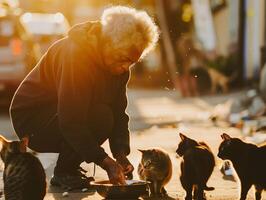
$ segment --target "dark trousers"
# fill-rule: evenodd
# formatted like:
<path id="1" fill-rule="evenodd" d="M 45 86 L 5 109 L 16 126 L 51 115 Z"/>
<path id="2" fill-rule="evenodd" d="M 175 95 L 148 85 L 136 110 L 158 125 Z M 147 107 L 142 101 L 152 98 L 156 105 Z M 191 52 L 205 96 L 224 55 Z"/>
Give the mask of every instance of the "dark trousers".
<path id="1" fill-rule="evenodd" d="M 66 173 L 71 173 L 75 171 L 83 161 L 80 155 L 72 149 L 71 145 L 66 142 L 64 138 L 64 134 L 59 126 L 57 114 L 48 109 L 44 109 L 43 112 L 39 112 L 32 120 L 18 120 L 23 117 L 23 115 L 14 113 L 11 114 L 14 127 L 17 134 L 20 139 L 25 134 L 29 135 L 30 137 L 29 147 L 34 150 L 38 152 L 48 152 L 59 153 L 59 155 L 55 169 L 55 174 Z M 93 106 L 88 115 L 88 125 L 91 135 L 92 133 L 100 146 L 111 136 L 112 132 L 114 121 L 112 109 L 108 105 L 104 104 L 98 104 Z M 81 140 L 84 138 L 78 138 Z M 20 126 L 15 126 L 17 124 Z M 89 157 L 90 152 L 88 152 Z M 17 120 L 19 123 L 16 123 Z"/>

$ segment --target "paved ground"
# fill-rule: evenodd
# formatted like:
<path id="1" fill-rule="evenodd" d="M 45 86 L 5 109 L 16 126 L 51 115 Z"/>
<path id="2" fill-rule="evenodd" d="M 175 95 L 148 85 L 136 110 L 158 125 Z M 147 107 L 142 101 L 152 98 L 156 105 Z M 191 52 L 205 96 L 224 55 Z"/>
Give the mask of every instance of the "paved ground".
<path id="1" fill-rule="evenodd" d="M 146 149 L 152 147 L 159 147 L 164 149 L 169 152 L 174 168 L 173 176 L 166 188 L 170 195 L 170 199 L 183 199 L 184 195 L 184 191 L 181 186 L 179 180 L 179 164 L 180 160 L 175 157 L 175 150 L 179 141 L 178 133 L 182 132 L 198 140 L 206 141 L 211 147 L 214 153 L 217 154 L 218 146 L 221 141 L 220 136 L 221 132 L 226 132 L 233 136 L 241 137 L 239 130 L 230 127 L 225 123 L 220 123 L 216 127 L 207 119 L 214 105 L 221 103 L 230 98 L 237 98 L 242 93 L 236 93 L 224 96 L 214 96 L 210 97 L 181 99 L 174 91 L 159 91 L 131 90 L 129 93 L 129 105 L 128 109 L 131 119 L 130 123 L 131 135 L 131 143 L 132 151 L 129 157 L 133 164 L 137 166 L 140 160 L 140 154 L 136 149 Z M 217 157 L 217 166 L 212 176 L 209 181 L 208 185 L 216 188 L 215 190 L 207 193 L 208 199 L 223 200 L 221 199 L 235 200 L 238 196 L 238 183 L 226 180 L 224 180 L 218 168 L 221 162 Z M 74 193 L 70 193 L 68 197 L 62 197 L 62 191 L 55 188 L 49 187 L 45 200 L 65 199 L 76 200 L 95 200 L 102 199 L 99 195 L 79 192 Z M 57 154 L 40 154 L 39 156 L 46 170 L 48 182 L 51 177 Z M 12 133 L 9 120 L 4 113 L 0 118 L 0 131 L 6 133 Z M 108 178 L 104 172 L 97 166 L 95 179 L 99 180 Z M 88 175 L 92 174 L 93 165 L 84 163 L 83 166 L 85 169 L 89 170 Z M 249 194 L 249 199 L 253 199 L 253 188 Z M 108 144 L 103 145 L 108 149 Z M 138 175 L 134 174 L 136 180 Z M 266 199 L 266 193 L 263 198 Z M 8 137 L 13 138 L 10 134 Z"/>

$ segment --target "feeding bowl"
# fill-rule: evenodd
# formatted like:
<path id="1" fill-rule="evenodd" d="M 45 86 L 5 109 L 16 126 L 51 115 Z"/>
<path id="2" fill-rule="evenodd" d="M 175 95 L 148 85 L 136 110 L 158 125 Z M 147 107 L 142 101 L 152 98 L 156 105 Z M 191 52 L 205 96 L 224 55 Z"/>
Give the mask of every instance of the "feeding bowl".
<path id="1" fill-rule="evenodd" d="M 126 185 L 115 185 L 111 184 L 109 180 L 106 180 L 102 181 L 95 181 L 91 182 L 91 184 L 99 194 L 103 197 L 107 199 L 138 199 L 139 197 L 148 193 L 148 182 L 137 180 L 128 180 L 126 181 Z"/>

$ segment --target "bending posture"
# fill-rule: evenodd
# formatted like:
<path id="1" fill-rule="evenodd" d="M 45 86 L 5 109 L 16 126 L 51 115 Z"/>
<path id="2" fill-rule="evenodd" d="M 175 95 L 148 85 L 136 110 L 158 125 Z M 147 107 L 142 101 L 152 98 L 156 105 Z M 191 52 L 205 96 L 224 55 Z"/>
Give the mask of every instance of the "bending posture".
<path id="1" fill-rule="evenodd" d="M 126 176 L 131 177 L 133 168 L 126 156 L 130 153 L 128 123 L 129 117 L 125 112 L 127 105 L 126 87 L 129 79 L 129 68 L 141 60 L 154 46 L 158 39 L 157 27 L 145 11 L 138 11 L 132 8 L 118 6 L 109 8 L 104 11 L 100 21 L 87 22 L 76 25 L 70 29 L 68 36 L 54 43 L 44 55 L 36 66 L 22 82 L 14 95 L 10 109 L 10 113 L 14 128 L 19 138 L 23 138 L 24 134 L 29 135 L 29 147 L 38 152 L 55 152 L 59 154 L 51 184 L 70 188 L 85 188 L 91 179 L 84 177 L 80 171 L 80 163 L 84 161 L 88 163 L 93 162 L 99 165 L 106 171 L 111 182 L 115 184 L 124 184 Z M 114 159 L 110 158 L 101 146 L 108 138 Z"/>

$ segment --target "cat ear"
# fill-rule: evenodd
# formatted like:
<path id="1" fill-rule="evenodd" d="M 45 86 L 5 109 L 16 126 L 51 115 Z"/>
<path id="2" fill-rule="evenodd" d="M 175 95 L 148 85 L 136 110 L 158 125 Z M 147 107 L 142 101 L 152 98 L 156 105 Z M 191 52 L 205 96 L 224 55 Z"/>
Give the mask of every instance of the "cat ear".
<path id="1" fill-rule="evenodd" d="M 221 138 L 224 140 L 230 140 L 231 138 L 228 134 L 224 133 L 221 135 Z"/>
<path id="2" fill-rule="evenodd" d="M 138 149 L 138 151 L 142 152 L 140 153 L 145 153 L 147 151 L 145 150 Z"/>
<path id="3" fill-rule="evenodd" d="M 179 135 L 182 141 L 183 141 L 188 138 L 184 135 L 185 134 L 179 133 Z"/>
<path id="4" fill-rule="evenodd" d="M 20 144 L 20 151 L 22 152 L 26 152 L 27 147 L 28 147 L 29 142 L 29 138 L 30 137 L 26 136 L 22 138 Z"/>
<path id="5" fill-rule="evenodd" d="M 9 142 L 4 136 L 0 135 L 0 142 L 1 142 L 3 146 L 7 146 Z"/>

